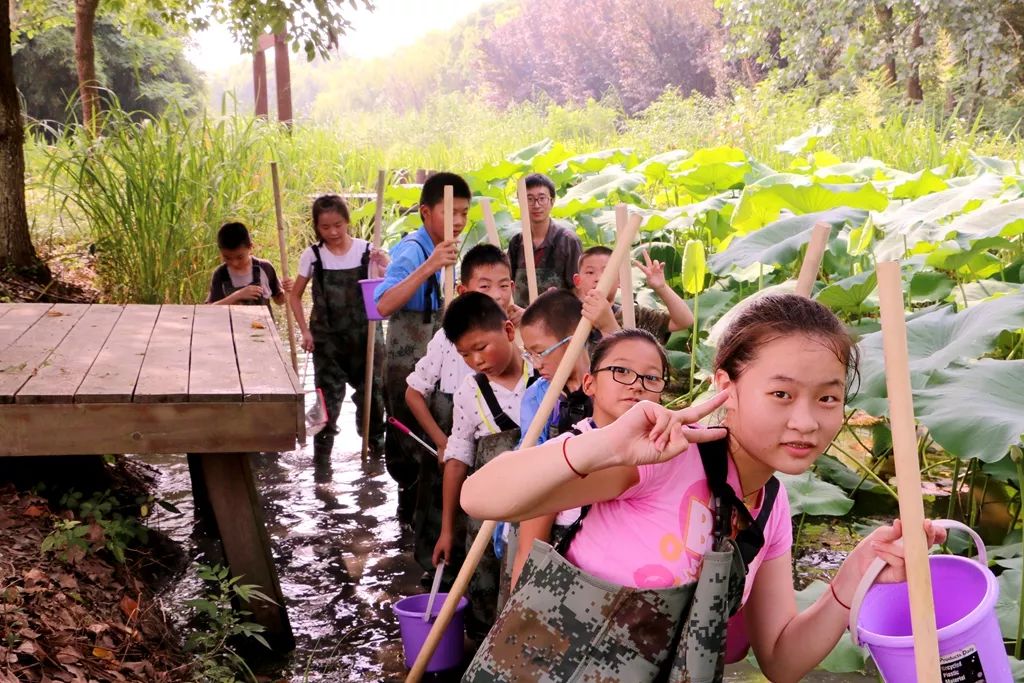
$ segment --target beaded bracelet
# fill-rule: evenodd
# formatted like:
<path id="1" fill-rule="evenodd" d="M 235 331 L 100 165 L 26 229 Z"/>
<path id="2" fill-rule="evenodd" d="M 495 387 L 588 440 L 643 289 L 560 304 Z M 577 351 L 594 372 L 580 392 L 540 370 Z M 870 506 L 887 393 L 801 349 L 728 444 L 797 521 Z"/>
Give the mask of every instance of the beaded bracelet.
<path id="1" fill-rule="evenodd" d="M 572 464 L 569 459 L 567 453 L 567 445 L 572 437 L 568 437 L 562 441 L 562 451 L 563 457 L 568 467 L 580 478 L 585 478 L 589 475 L 579 472 Z"/>

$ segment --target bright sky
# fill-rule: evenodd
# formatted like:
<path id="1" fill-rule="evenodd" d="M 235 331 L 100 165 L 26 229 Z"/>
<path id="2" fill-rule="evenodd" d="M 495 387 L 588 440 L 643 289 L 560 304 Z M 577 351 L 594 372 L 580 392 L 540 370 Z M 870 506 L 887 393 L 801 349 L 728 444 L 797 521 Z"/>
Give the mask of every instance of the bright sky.
<path id="1" fill-rule="evenodd" d="M 413 43 L 425 32 L 448 28 L 490 0 L 374 0 L 376 8 L 373 12 L 349 10 L 353 28 L 342 39 L 342 50 L 356 57 L 369 58 L 382 56 Z M 207 31 L 193 35 L 194 47 L 188 50 L 188 57 L 196 66 L 208 73 L 216 72 L 242 61 L 248 61 L 250 57 L 243 54 L 225 27 L 217 24 Z"/>

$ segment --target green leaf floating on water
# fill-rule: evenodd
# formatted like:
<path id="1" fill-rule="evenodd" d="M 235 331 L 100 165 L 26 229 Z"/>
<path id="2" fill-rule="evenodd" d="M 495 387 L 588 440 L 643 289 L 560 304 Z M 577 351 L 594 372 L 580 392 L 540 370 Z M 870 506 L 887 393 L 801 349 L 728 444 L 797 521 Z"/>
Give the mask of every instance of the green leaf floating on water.
<path id="1" fill-rule="evenodd" d="M 790 475 L 779 473 L 775 475 L 785 486 L 790 504 L 792 517 L 804 513 L 811 515 L 830 516 L 843 516 L 849 512 L 854 503 L 841 488 L 821 480 L 811 470 L 799 475 Z"/>
<path id="2" fill-rule="evenodd" d="M 955 363 L 964 363 L 979 358 L 993 349 L 997 338 L 1003 331 L 1024 328 L 1024 294 L 1011 294 L 976 304 L 958 314 L 952 306 L 943 306 L 909 318 L 906 325 L 911 382 L 915 391 L 929 385 L 933 375 Z M 882 332 L 864 335 L 858 346 L 861 354 L 859 390 L 850 402 L 851 407 L 862 409 L 872 415 L 881 416 L 888 413 L 882 349 Z M 959 405 L 959 400 L 950 395 L 950 400 Z"/>
<path id="3" fill-rule="evenodd" d="M 744 268 L 755 263 L 767 265 L 785 265 L 796 261 L 803 246 L 809 242 L 813 227 L 820 220 L 832 224 L 834 233 L 836 227 L 848 224 L 859 227 L 867 218 L 867 212 L 859 209 L 840 208 L 827 211 L 781 219 L 747 235 L 734 240 L 726 250 L 711 257 L 708 263 L 711 271 L 725 275 L 731 268 Z"/>
<path id="4" fill-rule="evenodd" d="M 1024 433 L 1024 412 L 1021 405 L 1021 388 L 1024 384 L 1024 360 L 1010 361 L 990 359 L 983 359 L 968 365 L 951 367 L 933 374 L 927 386 L 914 392 L 915 413 L 918 420 L 928 428 L 931 435 L 940 446 L 963 459 L 975 457 L 984 462 L 995 462 L 1003 458 L 1010 446 L 1019 444 Z"/>

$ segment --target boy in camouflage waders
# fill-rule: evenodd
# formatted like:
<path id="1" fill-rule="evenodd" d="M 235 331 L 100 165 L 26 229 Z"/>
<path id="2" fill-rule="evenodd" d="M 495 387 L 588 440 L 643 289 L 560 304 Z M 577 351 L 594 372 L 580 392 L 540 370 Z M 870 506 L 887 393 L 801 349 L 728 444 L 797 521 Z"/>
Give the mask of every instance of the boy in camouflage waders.
<path id="1" fill-rule="evenodd" d="M 444 186 L 452 185 L 454 198 L 454 232 L 456 239 L 465 226 L 471 197 L 469 186 L 460 176 L 450 173 L 438 173 L 427 179 L 422 188 L 419 210 L 423 226 L 405 237 L 391 249 L 391 261 L 382 283 L 378 285 L 374 296 L 379 313 L 389 318 L 383 371 L 386 404 L 390 415 L 407 425 L 415 425 L 414 418 L 405 401 L 406 379 L 425 352 L 429 341 L 439 327 L 444 306 L 440 270 L 456 263 L 458 250 L 457 241 L 444 241 Z M 412 523 L 422 449 L 410 438 L 389 424 L 385 440 L 385 461 L 388 472 L 398 484 L 398 512 L 400 521 Z"/>
<path id="2" fill-rule="evenodd" d="M 486 294 L 470 292 L 457 298 L 449 307 L 444 319 L 444 332 L 477 374 L 467 378 L 455 394 L 453 426 L 445 453 L 442 529 L 434 551 L 434 561 L 451 558 L 455 544 L 465 544 L 467 552 L 481 525 L 475 520 L 467 520 L 465 539 L 456 537 L 455 522 L 461 514 L 459 499 L 462 484 L 470 472 L 500 453 L 514 448 L 519 436 L 519 409 L 523 393 L 533 380 L 532 369 L 514 344 L 515 329 L 500 306 Z M 470 610 L 468 627 L 472 635 L 485 632 L 493 622 L 497 609 L 501 566 L 490 543 L 469 587 Z"/>
<path id="3" fill-rule="evenodd" d="M 306 248 L 300 257 L 297 281 L 292 293 L 292 305 L 302 336 L 303 349 L 313 354 L 315 384 L 322 391 L 327 411 L 327 424 L 314 438 L 314 457 L 318 463 L 328 463 L 338 427 L 337 420 L 347 385 L 353 387 L 356 410 L 356 430 L 362 437 L 365 371 L 368 325 L 359 280 L 368 278 L 371 259 L 380 267 L 386 267 L 387 257 L 382 252 L 374 252 L 369 242 L 349 235 L 349 209 L 339 195 L 324 195 L 315 200 L 312 207 L 312 220 L 319 242 Z M 379 453 L 383 448 L 384 408 L 380 373 L 374 372 L 371 390 L 370 447 Z M 312 282 L 312 311 L 307 325 L 301 301 L 307 282 Z M 376 358 L 383 354 L 383 336 L 378 328 L 374 341 Z"/>
<path id="4" fill-rule="evenodd" d="M 528 237 L 533 249 L 538 295 L 552 288 L 573 290 L 573 277 L 578 271 L 578 264 L 582 249 L 580 240 L 571 225 L 555 222 L 550 216 L 555 199 L 555 185 L 549 178 L 542 174 L 531 174 L 525 178 L 531 235 L 516 234 L 510 239 L 508 250 L 515 287 L 515 301 L 524 306 L 533 302 L 529 301 L 524 249 L 524 237 Z"/>
<path id="5" fill-rule="evenodd" d="M 436 445 L 439 455 L 438 460 L 422 457 L 413 524 L 415 541 L 414 557 L 426 573 L 433 574 L 433 550 L 441 531 L 442 517 L 442 480 L 443 456 L 452 427 L 453 397 L 466 378 L 474 372 L 440 329 L 428 344 L 426 354 L 416 362 L 415 370 L 408 376 L 405 398 L 425 437 Z M 464 254 L 460 266 L 458 294 L 470 291 L 482 292 L 493 298 L 512 318 L 517 308 L 512 302 L 512 287 L 508 258 L 501 249 L 490 244 L 477 244 Z M 454 545 L 451 559 L 446 565 L 442 586 L 447 590 L 456 576 L 464 556 L 461 546 Z M 464 516 L 460 514 L 456 520 L 455 537 L 461 537 L 465 526 Z"/>

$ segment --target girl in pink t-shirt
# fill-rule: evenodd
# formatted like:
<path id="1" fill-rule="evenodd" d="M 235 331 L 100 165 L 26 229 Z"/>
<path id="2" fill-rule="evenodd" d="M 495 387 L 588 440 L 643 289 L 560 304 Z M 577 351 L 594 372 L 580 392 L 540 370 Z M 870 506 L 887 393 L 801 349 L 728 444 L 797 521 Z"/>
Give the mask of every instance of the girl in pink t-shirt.
<path id="1" fill-rule="evenodd" d="M 856 372 L 857 352 L 842 323 L 825 306 L 804 297 L 785 294 L 760 297 L 738 314 L 720 341 L 713 370 L 718 394 L 704 403 L 674 412 L 651 401 L 661 392 L 668 367 L 659 344 L 632 330 L 605 338 L 595 351 L 584 388 L 593 398 L 596 429 L 497 458 L 465 482 L 461 502 L 467 513 L 477 518 L 521 520 L 588 504 L 593 506 L 567 552 L 567 559 L 587 573 L 623 585 L 648 589 L 692 582 L 711 543 L 710 495 L 696 444 L 728 438 L 728 483 L 756 517 L 764 487 L 776 471 L 797 475 L 807 470 L 832 441 L 842 425 L 848 379 Z M 851 552 L 821 599 L 798 615 L 793 587 L 789 504 L 781 489 L 764 529 L 765 543 L 749 566 L 744 595 L 743 623 L 763 673 L 774 681 L 798 681 L 830 652 L 846 628 L 853 591 L 876 555 L 890 563 L 880 581 L 905 581 L 900 523 L 876 529 Z M 724 408 L 723 428 L 688 427 L 719 408 Z M 926 523 L 929 542 L 942 542 L 945 532 Z"/>

